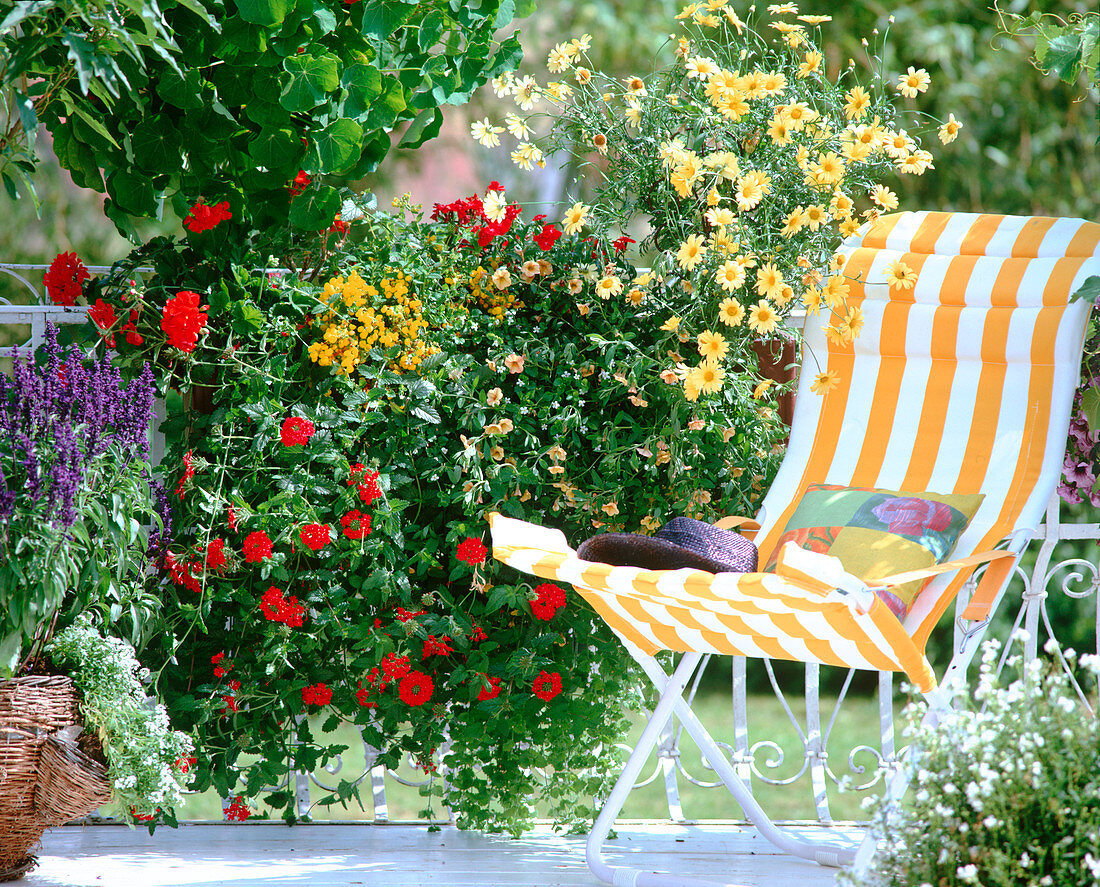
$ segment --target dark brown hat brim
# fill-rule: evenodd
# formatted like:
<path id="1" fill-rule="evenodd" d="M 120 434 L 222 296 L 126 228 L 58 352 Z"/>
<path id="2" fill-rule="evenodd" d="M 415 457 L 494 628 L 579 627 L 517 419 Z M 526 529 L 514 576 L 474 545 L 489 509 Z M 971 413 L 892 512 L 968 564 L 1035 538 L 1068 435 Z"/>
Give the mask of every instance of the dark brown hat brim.
<path id="1" fill-rule="evenodd" d="M 734 566 L 715 560 L 663 539 L 638 534 L 604 533 L 584 541 L 577 550 L 577 556 L 584 560 L 620 566 L 633 566 L 651 570 L 665 570 L 685 568 L 697 569 L 713 573 L 739 571 Z"/>

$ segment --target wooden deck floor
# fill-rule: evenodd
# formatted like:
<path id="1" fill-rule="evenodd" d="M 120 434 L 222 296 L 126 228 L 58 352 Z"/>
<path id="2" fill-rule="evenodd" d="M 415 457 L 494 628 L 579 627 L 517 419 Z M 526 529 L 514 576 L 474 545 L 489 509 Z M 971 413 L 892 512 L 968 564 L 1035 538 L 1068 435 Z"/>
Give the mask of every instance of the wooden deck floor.
<path id="1" fill-rule="evenodd" d="M 584 865 L 584 837 L 555 835 L 546 825 L 518 840 L 445 827 L 435 834 L 417 824 L 309 824 L 289 828 L 280 823 L 211 824 L 159 830 L 154 836 L 118 825 L 70 826 L 46 832 L 39 854 L 39 867 L 24 878 L 25 887 L 214 887 L 343 887 L 357 884 L 372 887 L 418 887 L 425 884 L 453 887 L 595 887 L 600 883 Z M 661 868 L 742 887 L 832 887 L 836 871 L 780 854 L 752 828 L 733 823 L 678 826 L 661 823 L 621 823 L 608 861 L 629 859 L 637 868 Z M 858 842 L 859 828 L 845 827 L 828 830 L 832 839 Z M 786 826 L 793 831 L 824 836 L 819 826 Z"/>

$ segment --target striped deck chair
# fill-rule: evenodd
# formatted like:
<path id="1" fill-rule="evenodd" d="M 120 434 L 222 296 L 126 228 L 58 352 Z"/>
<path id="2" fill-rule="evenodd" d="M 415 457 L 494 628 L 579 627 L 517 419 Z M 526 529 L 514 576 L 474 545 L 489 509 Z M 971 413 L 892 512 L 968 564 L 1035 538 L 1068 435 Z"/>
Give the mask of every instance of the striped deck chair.
<path id="1" fill-rule="evenodd" d="M 901 672 L 929 699 L 931 717 L 949 703 L 953 686 L 966 679 L 966 670 L 1018 556 L 1037 527 L 1060 475 L 1090 304 L 1070 297 L 1088 276 L 1100 274 L 1100 225 L 1079 220 L 926 212 L 891 214 L 865 226 L 841 246 L 853 304 L 861 304 L 866 320 L 861 336 L 846 345 L 829 344 L 816 317 L 806 324 L 804 346 L 841 382 L 822 397 L 810 391 L 815 371 L 801 373 L 789 447 L 755 523 L 729 517 L 721 525 L 754 527 L 762 565 L 767 562 L 789 518 L 810 484 L 985 496 L 946 564 L 867 583 L 845 571 L 837 558 L 784 544 L 773 573 L 713 574 L 692 570 L 652 571 L 582 561 L 560 532 L 497 515 L 490 516 L 494 558 L 537 576 L 572 584 L 621 638 L 660 692 L 657 706 L 590 834 L 587 851 L 591 869 L 606 883 L 648 885 L 695 884 L 682 878 L 609 866 L 601 857 L 602 844 L 671 714 L 675 713 L 754 824 L 781 849 L 830 866 L 853 860 L 851 846 L 794 840 L 772 824 L 732 765 L 683 699 L 684 689 L 706 653 L 731 654 Z M 939 683 L 923 651 L 929 634 L 978 566 L 987 564 L 960 616 L 966 631 Z M 901 622 L 873 590 L 919 579 L 924 582 L 908 615 Z M 902 292 L 885 283 L 885 267 L 898 258 L 918 274 L 915 287 Z M 652 656 L 662 650 L 683 653 L 670 676 Z M 874 841 L 865 839 L 857 866 L 867 861 Z M 890 793 L 905 791 L 901 776 L 891 783 Z"/>

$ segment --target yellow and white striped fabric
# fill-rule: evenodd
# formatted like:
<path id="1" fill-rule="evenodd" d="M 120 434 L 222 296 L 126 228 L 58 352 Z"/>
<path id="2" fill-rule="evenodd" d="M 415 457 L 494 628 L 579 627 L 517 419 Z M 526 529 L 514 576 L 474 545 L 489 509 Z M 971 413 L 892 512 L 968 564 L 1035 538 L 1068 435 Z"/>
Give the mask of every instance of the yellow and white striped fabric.
<path id="1" fill-rule="evenodd" d="M 1011 535 L 1035 529 L 1058 480 L 1090 304 L 1069 297 L 1089 276 L 1100 275 L 1100 225 L 1079 220 L 930 212 L 893 214 L 868 224 L 842 245 L 851 304 L 862 307 L 866 323 L 859 337 L 845 345 L 828 344 L 819 318 L 809 317 L 803 344 L 824 368 L 838 372 L 841 383 L 822 397 L 809 391 L 817 367 L 801 374 L 789 449 L 758 517 L 761 562 L 765 562 L 805 489 L 812 483 L 958 494 L 985 493 L 984 502 L 957 544 L 953 558 L 990 548 Z M 925 585 L 903 625 L 876 598 L 865 613 L 835 587 L 858 581 L 819 562 L 816 576 L 789 557 L 776 574 L 711 574 L 694 570 L 650 571 L 582 562 L 557 532 L 494 515 L 492 522 L 494 557 L 529 573 L 572 584 L 619 635 L 649 654 L 661 649 L 759 656 L 904 672 L 924 692 L 936 682 L 923 652 L 928 635 L 970 571 L 936 577 Z M 917 273 L 916 287 L 903 292 L 886 285 L 885 268 L 897 259 Z"/>

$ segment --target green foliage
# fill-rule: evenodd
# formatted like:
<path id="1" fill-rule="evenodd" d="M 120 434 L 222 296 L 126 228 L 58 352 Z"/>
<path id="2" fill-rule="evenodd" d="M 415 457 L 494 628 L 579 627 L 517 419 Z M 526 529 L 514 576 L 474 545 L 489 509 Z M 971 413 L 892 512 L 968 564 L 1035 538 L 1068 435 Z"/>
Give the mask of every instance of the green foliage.
<path id="1" fill-rule="evenodd" d="M 330 195 L 330 183 L 362 178 L 390 151 L 390 130 L 410 122 L 414 145 L 438 132 L 440 105 L 463 103 L 485 80 L 519 63 L 517 36 L 497 42 L 493 36 L 528 8 L 493 0 L 473 6 L 447 0 L 344 3 L 337 0 L 236 0 L 223 6 L 207 0 L 165 5 L 103 1 L 74 8 L 62 3 L 29 4 L 10 14 L 0 30 L 5 62 L 0 71 L 10 136 L 1 153 L 25 179 L 33 172 L 33 134 L 39 120 L 52 131 L 58 157 L 78 184 L 107 192 L 106 211 L 122 231 L 133 233 L 130 216 L 159 217 L 168 200 L 182 219 L 196 200 L 229 203 L 236 239 L 259 230 L 278 252 L 286 245 L 287 224 L 312 232 L 329 227 L 339 207 L 327 195 L 307 212 L 296 211 L 288 186 L 301 169 L 312 176 L 311 190 Z"/>

